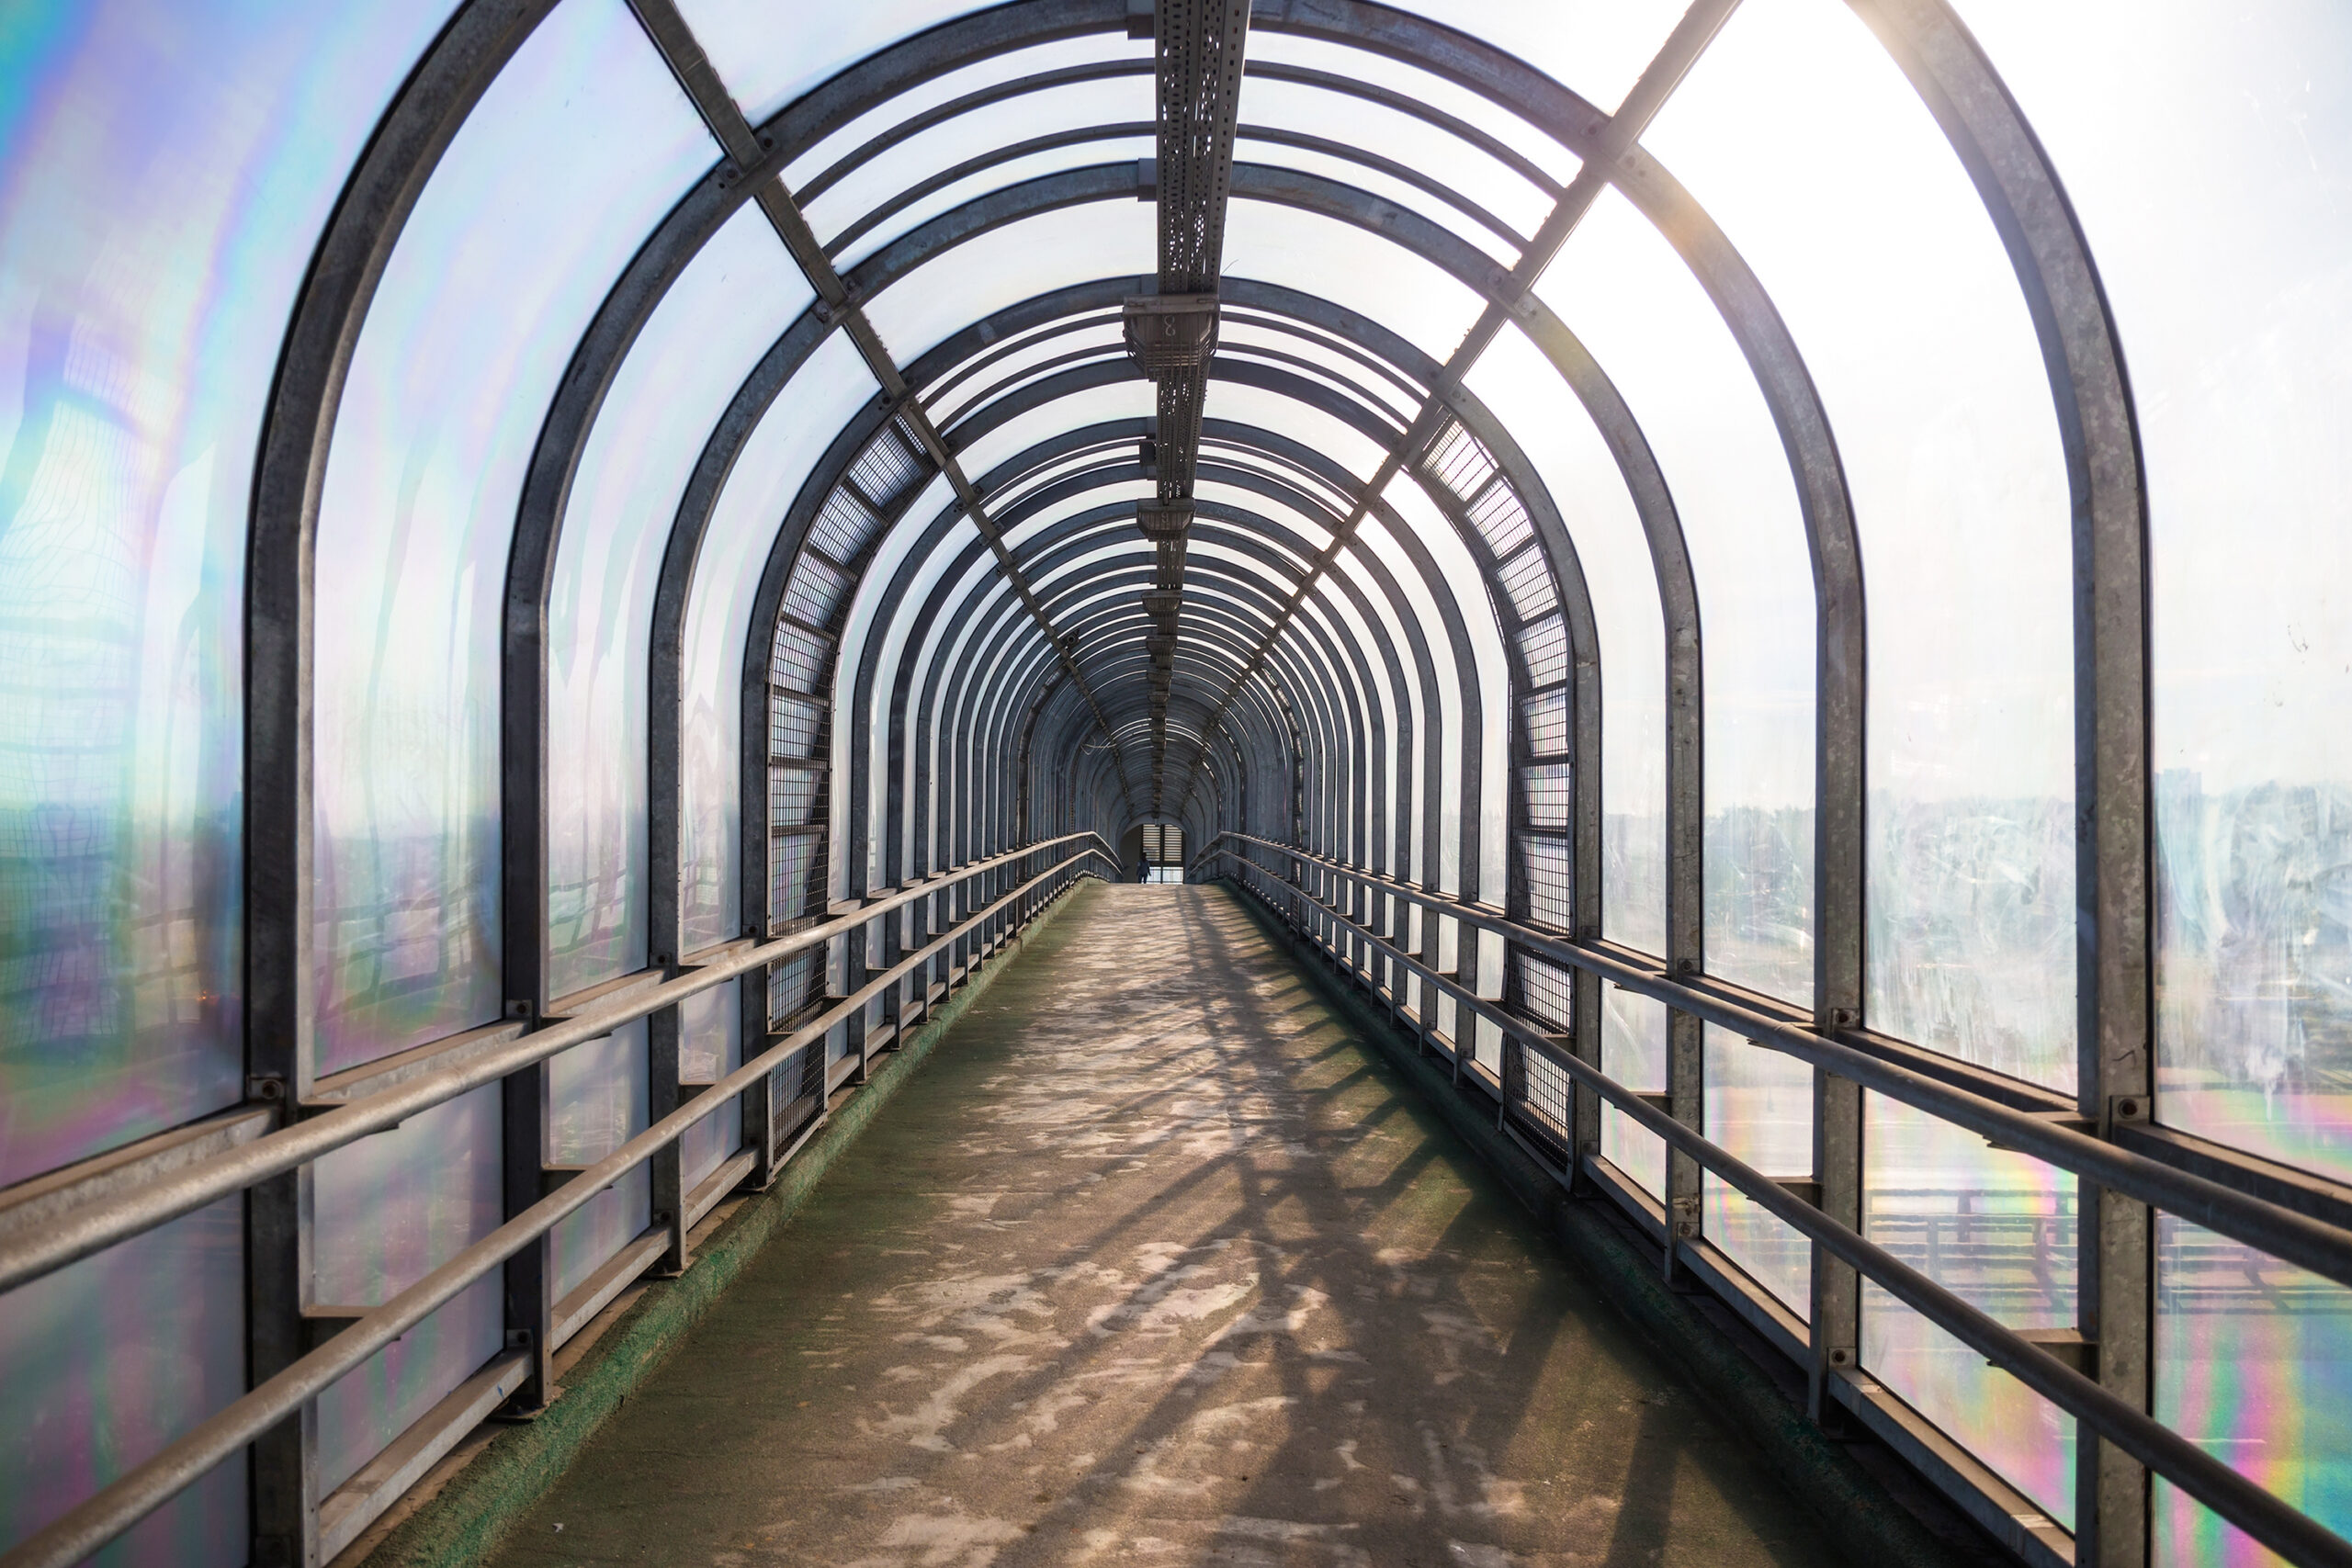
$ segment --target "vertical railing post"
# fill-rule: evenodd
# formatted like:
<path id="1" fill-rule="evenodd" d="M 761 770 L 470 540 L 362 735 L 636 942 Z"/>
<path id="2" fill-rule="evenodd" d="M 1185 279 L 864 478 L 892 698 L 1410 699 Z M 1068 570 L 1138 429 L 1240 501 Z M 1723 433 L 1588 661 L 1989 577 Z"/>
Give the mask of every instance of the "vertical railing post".
<path id="1" fill-rule="evenodd" d="M 668 1239 L 663 1257 L 654 1267 L 657 1273 L 674 1276 L 685 1268 L 684 1232 L 685 1199 L 680 1142 L 675 1140 L 656 1153 L 648 1167 L 651 1224 L 667 1230 Z M 675 1111 L 682 1101 L 682 1010 L 673 1005 L 648 1015 L 648 1124 L 657 1122 Z M 669 954 L 656 953 L 654 961 L 673 976 L 679 970 Z"/>
<path id="2" fill-rule="evenodd" d="M 249 1386 L 257 1385 L 303 1355 L 303 1310 L 311 1296 L 311 1269 L 307 1232 L 311 1168 L 306 1166 L 255 1185 L 245 1193 L 246 1340 Z M 251 1560 L 255 1568 L 314 1568 L 321 1562 L 318 1418 L 315 1400 L 254 1442 L 249 1483 Z"/>

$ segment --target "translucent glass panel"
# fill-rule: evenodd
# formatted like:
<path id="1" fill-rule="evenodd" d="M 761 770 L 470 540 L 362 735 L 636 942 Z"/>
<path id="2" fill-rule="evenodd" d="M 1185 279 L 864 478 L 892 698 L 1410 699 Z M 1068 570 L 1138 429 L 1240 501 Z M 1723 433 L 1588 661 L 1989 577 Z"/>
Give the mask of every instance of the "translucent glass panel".
<path id="1" fill-rule="evenodd" d="M 864 848 L 865 887 L 883 885 L 881 851 L 891 791 L 905 788 L 906 779 L 893 779 L 888 761 L 894 690 L 903 660 L 919 655 L 928 634 L 941 629 L 917 625 L 935 588 L 954 570 L 960 570 L 956 590 L 946 596 L 951 604 L 1001 579 L 1001 570 L 991 554 L 980 548 L 959 569 L 958 558 L 979 542 L 977 530 L 967 522 L 958 522 L 933 549 L 885 571 L 871 571 L 861 583 L 843 633 L 842 656 L 837 664 L 834 697 L 842 722 L 837 726 L 835 756 L 848 751 L 854 738 L 848 721 L 854 698 L 854 671 L 867 662 L 875 671 L 867 712 L 865 777 L 871 793 L 866 803 L 870 829 Z M 932 520 L 925 512 L 906 518 L 882 550 L 885 555 Z M 905 585 L 887 624 L 876 624 L 883 609 L 881 596 L 896 577 Z M 845 885 L 837 870 L 833 895 L 842 897 Z M 910 771 L 913 758 L 902 759 Z"/>
<path id="2" fill-rule="evenodd" d="M 1058 324 L 1070 330 L 1040 332 L 1009 344 L 1002 342 L 964 364 L 952 375 L 925 389 L 924 402 L 934 422 L 944 429 L 953 426 L 968 413 L 1035 375 L 1051 373 L 1049 363 L 1088 355 L 1102 359 L 1125 357 L 1125 351 L 1116 312 L 1096 313 L 1082 325 Z"/>
<path id="3" fill-rule="evenodd" d="M 0 1548 L 14 1545 L 147 1459 L 241 1394 L 244 1388 L 243 1201 L 231 1198 L 11 1292 L 0 1314 L 0 1388 L 6 1388 L 13 1439 L 0 1452 Z M 242 1454 L 184 1490 L 90 1562 L 105 1568 L 177 1568 L 183 1564 L 232 1566 L 246 1562 L 246 1474 Z"/>
<path id="4" fill-rule="evenodd" d="M 1656 573 L 1640 522 L 1620 470 L 1589 418 L 1555 369 L 1522 334 L 1506 331 L 1483 354 L 1466 379 L 1468 388 L 1503 418 L 1539 474 L 1566 523 L 1589 590 L 1600 648 L 1602 696 L 1603 930 L 1609 939 L 1660 955 L 1665 948 L 1665 637 Z"/>
<path id="5" fill-rule="evenodd" d="M 685 623 L 682 694 L 682 906 L 688 952 L 740 935 L 742 920 L 738 894 L 741 715 L 745 698 L 744 640 L 761 574 L 778 529 L 814 465 L 847 422 L 878 389 L 852 341 L 837 332 L 814 351 L 749 436 L 717 503 L 697 559 Z"/>
<path id="6" fill-rule="evenodd" d="M 1155 208 L 1148 203 L 1114 200 L 1060 209 L 1000 228 L 944 251 L 886 289 L 867 305 L 868 317 L 903 366 L 963 326 L 1031 297 L 1078 282 L 1149 272 L 1156 255 Z"/>
<path id="7" fill-rule="evenodd" d="M 1748 1165 L 1773 1178 L 1806 1178 L 1813 1170 L 1813 1069 L 1793 1058 L 1764 1048 L 1718 1026 L 1703 1026 L 1704 1134 Z M 1703 1233 L 1801 1318 L 1810 1316 L 1811 1246 L 1798 1234 L 1717 1177 L 1703 1176 Z"/>
<path id="8" fill-rule="evenodd" d="M 2159 1213 L 2154 1413 L 2212 1454 L 2340 1534 L 2352 1533 L 2352 1292 L 2168 1214 Z M 2161 1478 L 2154 1483 L 2154 1562 L 2165 1568 L 2199 1564 L 2264 1565 L 2284 1562 Z"/>
<path id="9" fill-rule="evenodd" d="M 492 1084 L 412 1118 L 395 1129 L 362 1139 L 317 1161 L 312 1180 L 312 1303 L 322 1307 L 379 1306 L 496 1227 L 502 1219 L 501 1090 Z M 501 1278 L 495 1269 L 333 1385 L 319 1400 L 320 1460 L 323 1490 L 341 1483 L 501 1349 L 503 1322 Z"/>
<path id="10" fill-rule="evenodd" d="M 1478 705 L 1478 795 L 1451 802 L 1447 813 L 1476 811 L 1480 830 L 1475 889 L 1465 878 L 1462 888 L 1490 908 L 1500 908 L 1505 893 L 1510 686 L 1500 633 L 1478 569 L 1458 534 L 1416 479 L 1399 475 L 1382 494 L 1416 533 L 1461 614 L 1475 662 L 1461 677 L 1475 681 Z M 1464 793 L 1464 777 L 1450 768 L 1449 795 Z M 1499 986 L 1499 957 L 1496 957 L 1491 980 Z M 1453 740 L 1453 755 L 1460 756 L 1464 739 Z"/>
<path id="11" fill-rule="evenodd" d="M 1811 998 L 1815 607 L 1807 546 L 1784 453 L 1751 371 L 1715 309 L 1669 245 L 1614 190 L 1603 195 L 1540 283 L 1541 295 L 1586 344 L 1618 387 L 1653 446 L 1680 515 L 1698 590 L 1704 664 L 1707 968 L 1714 974 L 1802 1002 Z"/>
<path id="12" fill-rule="evenodd" d="M 1092 388 L 1035 406 L 1001 423 L 971 442 L 958 454 L 967 475 L 978 484 L 1001 466 L 1036 445 L 1086 426 L 1114 421 L 1151 418 L 1157 407 L 1153 385 L 1138 378 Z M 1121 456 L 1132 455 L 1131 444 Z"/>
<path id="13" fill-rule="evenodd" d="M 1355 224 L 1264 201 L 1235 199 L 1228 209 L 1225 245 L 1224 276 L 1283 284 L 1350 309 L 1391 330 L 1441 363 L 1448 357 L 1479 313 L 1483 301 L 1472 290 L 1436 265 Z"/>
<path id="14" fill-rule="evenodd" d="M 2012 1328 L 2072 1327 L 2075 1322 L 2076 1191 L 2074 1177 L 2028 1156 L 1989 1149 L 1983 1138 L 1873 1094 L 1865 1094 L 1865 1236 Z M 2074 1420 L 1867 1280 L 1864 1285 L 1861 1357 L 1864 1367 L 2067 1527 L 2073 1526 Z"/>
<path id="15" fill-rule="evenodd" d="M 1229 421 L 1267 430 L 1301 443 L 1320 457 L 1336 464 L 1360 480 L 1368 480 L 1378 472 L 1386 450 L 1356 427 L 1332 414 L 1273 390 L 1213 378 L 1204 404 L 1205 419 Z"/>
<path id="16" fill-rule="evenodd" d="M 1254 17 L 1247 49 L 1250 64 L 1273 63 L 1299 66 L 1363 81 L 1397 93 L 1471 124 L 1511 148 L 1564 186 L 1580 165 L 1576 155 L 1518 115 L 1450 79 L 1409 62 L 1337 43 L 1275 31 L 1265 15 Z"/>
<path id="17" fill-rule="evenodd" d="M 1061 169 L 1149 157 L 1153 152 L 1153 77 L 1148 71 L 1012 96 L 960 114 L 907 136 L 808 199 L 806 210 L 812 226 L 844 268 L 894 236 L 989 189 Z M 1143 128 L 1126 138 L 1085 141 L 1034 152 L 965 175 L 883 218 L 880 211 L 922 185 L 967 163 L 1049 134 L 1121 125 Z M 990 75 L 1012 75 L 1073 62 L 1068 48 L 1027 52 L 995 62 Z M 1098 39 L 1081 58 L 1110 59 L 1126 56 L 1148 62 L 1151 46 L 1117 38 Z M 854 240 L 846 232 L 854 225 L 863 231 Z"/>
<path id="18" fill-rule="evenodd" d="M 13 14 L 0 40 L 0 1184 L 14 1181 L 213 1110 L 242 1096 L 240 824 L 243 582 L 254 455 L 291 301 L 352 159 L 449 5 L 242 3 L 195 9 L 165 0 L 90 0 Z"/>
<path id="19" fill-rule="evenodd" d="M 814 296 L 757 207 L 747 202 L 687 267 L 650 319 L 616 376 L 582 455 L 557 549 L 548 605 L 548 990 L 558 996 L 640 966 L 646 962 L 646 715 L 653 596 L 681 495 L 712 429 L 751 367 Z"/>
<path id="20" fill-rule="evenodd" d="M 1460 867 L 1461 769 L 1452 760 L 1461 757 L 1464 746 L 1461 681 L 1450 642 L 1442 636 L 1428 637 L 1428 653 L 1437 696 L 1437 713 L 1417 713 L 1417 741 L 1425 753 L 1432 748 L 1441 759 L 1436 842 L 1417 831 L 1411 877 L 1425 886 L 1457 891 Z M 1351 551 L 1375 558 L 1404 596 L 1403 613 L 1425 628 L 1442 631 L 1444 624 L 1419 568 L 1405 553 L 1377 513 L 1364 517 L 1351 538 Z M 1403 481 L 1394 487 L 1399 495 L 1419 497 L 1425 507 L 1428 503 L 1417 486 Z M 1416 818 L 1420 818 L 1430 804 L 1416 792 Z"/>
<path id="21" fill-rule="evenodd" d="M 2352 857 L 2352 362 L 2341 346 L 2352 337 L 2352 11 L 2323 0 L 2288 0 L 2247 11 L 2211 0 L 2076 0 L 2056 6 L 2006 0 L 1964 0 L 1959 7 L 2025 108 L 2065 183 L 2098 265 L 2130 367 L 2147 469 L 2153 570 L 2154 757 L 2158 841 L 2160 1117 L 2172 1123 L 2341 1177 L 2352 1172 L 2352 897 L 2344 869 Z"/>
<path id="22" fill-rule="evenodd" d="M 1602 108 L 1613 111 L 1651 60 L 1686 8 L 1683 0 L 1583 0 L 1532 6 L 1510 0 L 1411 0 L 1405 8 L 1427 15 L 1517 54 Z"/>
<path id="23" fill-rule="evenodd" d="M 2022 1077 L 2071 1088 L 2075 1074 L 2071 511 L 2064 465 L 2039 347 L 2014 273 L 1974 187 L 1918 96 L 1863 23 L 1838 0 L 1757 0 L 1737 11 L 1644 139 L 1716 220 L 1758 275 L 1802 350 L 1832 422 L 1858 518 L 1868 608 L 1869 1021 L 1873 1027 Z M 1791 143 L 1844 148 L 1838 159 L 1790 159 Z"/>
<path id="24" fill-rule="evenodd" d="M 754 122 L 761 121 L 842 68 L 897 39 L 980 6 L 952 0 L 865 0 L 847 7 L 777 6 L 763 0 L 682 0 L 679 7 L 732 96 Z"/>
<path id="25" fill-rule="evenodd" d="M 647 1023 L 640 1019 L 549 1059 L 547 1079 L 548 1104 L 548 1161 L 550 1165 L 581 1167 L 604 1158 L 648 1125 Z M 594 1270 L 648 1225 L 650 1215 L 650 1167 L 639 1166 L 560 1224 L 549 1236 L 554 1261 L 553 1293 L 558 1300 L 578 1288 Z"/>
<path id="26" fill-rule="evenodd" d="M 553 389 L 587 321 L 643 237 L 714 157 L 713 144 L 622 0 L 567 0 L 522 47 L 458 132 L 406 226 L 359 338 L 328 466 L 317 545 L 315 768 L 318 1070 L 345 1066 L 498 1014 L 497 926 L 499 632 L 509 544 L 522 477 Z"/>
<path id="27" fill-rule="evenodd" d="M 1354 148 L 1431 177 L 1524 239 L 1541 225 L 1552 204 L 1552 196 L 1524 175 L 1474 144 L 1407 112 L 1363 98 L 1260 73 L 1246 77 L 1239 104 L 1243 135 L 1236 156 L 1250 161 L 1309 169 L 1389 196 L 1496 254 L 1508 265 L 1516 258 L 1516 247 L 1455 206 L 1371 169 L 1249 135 L 1259 129 L 1312 136 Z"/>
<path id="28" fill-rule="evenodd" d="M 1353 582 L 1368 602 L 1404 669 L 1404 678 L 1394 696 L 1396 707 L 1388 719 L 1389 756 L 1379 762 L 1388 778 L 1390 825 L 1376 863 L 1395 877 L 1411 878 L 1425 817 L 1423 747 L 1429 744 L 1428 726 L 1434 721 L 1425 711 L 1416 653 L 1405 632 L 1400 607 L 1355 550 L 1343 551 L 1329 568 L 1331 574 Z M 1405 919 L 1401 909 L 1391 904 L 1384 928 L 1393 930 Z M 1268 833 L 1260 818 L 1259 836 L 1279 836 Z M 1411 744 L 1401 743 L 1409 734 Z"/>
<path id="29" fill-rule="evenodd" d="M 1602 986 L 1602 1072 L 1624 1087 L 1642 1092 L 1660 1092 L 1667 1087 L 1668 1009 L 1657 1000 L 1611 985 Z M 1602 1154 L 1656 1195 L 1663 1191 L 1665 1147 L 1661 1140 L 1628 1120 L 1611 1105 L 1602 1107 Z"/>
<path id="30" fill-rule="evenodd" d="M 1315 332 L 1283 330 L 1229 306 L 1220 311 L 1217 354 L 1220 358 L 1239 355 L 1285 359 L 1291 369 L 1319 373 L 1324 380 L 1342 387 L 1358 399 L 1367 398 L 1396 423 L 1409 423 L 1419 412 L 1422 400 L 1419 390 L 1386 367 L 1363 364 L 1331 339 Z M 1304 368 L 1294 362 L 1302 359 L 1309 363 Z"/>

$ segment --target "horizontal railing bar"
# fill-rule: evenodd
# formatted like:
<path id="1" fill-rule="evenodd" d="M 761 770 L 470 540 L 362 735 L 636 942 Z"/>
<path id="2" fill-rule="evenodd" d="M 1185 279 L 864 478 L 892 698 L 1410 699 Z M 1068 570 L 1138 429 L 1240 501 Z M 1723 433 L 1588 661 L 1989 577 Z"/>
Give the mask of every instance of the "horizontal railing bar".
<path id="1" fill-rule="evenodd" d="M 122 1192 L 135 1190 L 163 1177 L 266 1136 L 279 1117 L 278 1106 L 247 1103 L 141 1139 L 122 1147 L 0 1190 L 0 1238 L 30 1233 L 84 1207 Z"/>
<path id="2" fill-rule="evenodd" d="M 465 1030 L 314 1080 L 297 1110 L 300 1115 L 316 1115 L 439 1069 L 455 1061 L 492 1050 L 520 1037 L 528 1028 L 523 1020 L 506 1020 Z"/>
<path id="3" fill-rule="evenodd" d="M 2295 1562 L 2352 1568 L 2352 1544 L 2216 1459 L 2197 1445 L 2062 1362 L 1916 1269 L 1800 1200 L 1721 1146 L 1671 1118 L 1581 1058 L 1553 1054 L 1539 1036 L 1532 1041 L 1555 1066 L 1611 1101 L 1623 1114 L 1738 1189 L 1753 1202 L 1832 1253 L 2035 1392 L 2089 1424 L 2116 1446 L 2177 1483 L 2232 1523 Z M 1461 1003 L 1517 1036 L 1528 1033 L 1483 999 L 1441 980 Z M 1336 913 L 1330 919 L 1411 968 L 1410 957 Z M 1273 873 L 1237 855 L 1244 870 L 1286 892 L 1292 889 Z"/>
<path id="4" fill-rule="evenodd" d="M 2137 1122 L 2116 1127 L 2115 1137 L 2124 1147 L 2164 1164 L 2222 1181 L 2224 1185 L 2243 1184 L 2254 1196 L 2340 1228 L 2352 1229 L 2352 1186 L 2225 1145 L 2169 1126 Z"/>
<path id="5" fill-rule="evenodd" d="M 669 1230 L 665 1224 L 651 1226 L 623 1246 L 575 1289 L 554 1304 L 549 1333 L 549 1352 L 563 1347 L 616 1298 L 636 1282 L 637 1277 L 661 1258 L 668 1247 Z"/>
<path id="6" fill-rule="evenodd" d="M 1116 852 L 1097 832 L 1072 833 L 977 862 L 923 886 L 890 892 L 840 918 L 778 937 L 656 985 L 630 989 L 619 1005 L 570 1018 L 356 1099 L 203 1160 L 184 1166 L 130 1191 L 114 1193 L 50 1218 L 37 1232 L 0 1237 L 0 1293 L 334 1151 L 508 1075 L 747 973 L 817 947 L 880 916 L 1030 856 L 1091 838 L 1095 843 L 1057 864 L 1099 853 L 1115 868 Z"/>
<path id="7" fill-rule="evenodd" d="M 2073 1536 L 1967 1450 L 1872 1377 L 1839 1368 L 1831 1389 L 1870 1429 L 1952 1496 L 1965 1513 L 2029 1562 L 2056 1564 L 2071 1561 Z M 1703 1236 L 1673 1240 L 1675 1257 L 1769 1342 L 1797 1365 L 1807 1363 L 1811 1328 L 1732 1259 Z M 1595 1187 L 1663 1247 L 1668 1239 L 1663 1207 L 1624 1173 L 1596 1154 L 1579 1162 Z M 1506 1117 L 1505 1131 L 1518 1137 L 1515 1124 Z M 1555 1179 L 1566 1186 L 1569 1175 L 1555 1171 Z"/>
<path id="8" fill-rule="evenodd" d="M 1264 840 L 1229 832 L 1219 837 L 1265 848 L 1487 931 L 1548 959 L 1576 966 L 1729 1030 L 1985 1137 L 1999 1146 L 2031 1156 L 2345 1285 L 2352 1285 L 2352 1233 L 2194 1172 L 2024 1111 L 1666 976 L 1663 971 L 1590 944 L 1546 933 L 1447 898 L 1351 870 L 1339 863 Z M 1285 883 L 1286 890 L 1306 897 L 1338 920 L 1345 918 Z M 1236 862 L 1272 874 L 1242 855 Z"/>
<path id="9" fill-rule="evenodd" d="M 1 1557 L 0 1568 L 69 1568 L 112 1541 L 168 1500 L 304 1405 L 474 1282 L 499 1266 L 775 1069 L 802 1045 L 823 1035 L 859 1004 L 846 1001 L 741 1066 L 562 1186 L 476 1241 L 334 1337 L 230 1404 Z M 892 965 L 888 975 L 903 976 L 1048 883 L 1076 877 L 1075 864 L 1098 854 L 1116 871 L 1117 859 L 1107 844 L 1071 855 L 1006 893 Z M 870 919 L 894 907 L 895 896 L 866 906 L 852 921 Z M 977 872 L 1039 851 L 1034 846 L 976 864 Z M 1100 835 L 1086 832 L 1050 841 L 1057 844 Z"/>

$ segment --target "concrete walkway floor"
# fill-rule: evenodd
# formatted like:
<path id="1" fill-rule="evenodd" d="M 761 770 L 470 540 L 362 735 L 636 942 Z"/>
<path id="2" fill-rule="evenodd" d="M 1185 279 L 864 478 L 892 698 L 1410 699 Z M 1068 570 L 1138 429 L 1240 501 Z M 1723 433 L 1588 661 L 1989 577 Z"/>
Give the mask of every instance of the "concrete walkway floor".
<path id="1" fill-rule="evenodd" d="M 1357 1041 L 1225 889 L 1089 885 L 981 998 L 775 1241 L 509 1540 L 501 1562 L 900 1565 L 1193 1563 L 1464 1565 L 1816 1564 L 1842 1561 L 1796 1500 L 1656 1361 L 1389 1066 Z"/>

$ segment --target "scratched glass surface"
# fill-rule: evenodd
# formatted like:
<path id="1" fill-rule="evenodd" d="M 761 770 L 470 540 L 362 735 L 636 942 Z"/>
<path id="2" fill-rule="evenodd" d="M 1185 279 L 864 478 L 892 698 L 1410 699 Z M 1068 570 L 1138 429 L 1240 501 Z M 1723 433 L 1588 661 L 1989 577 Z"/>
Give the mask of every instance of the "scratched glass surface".
<path id="1" fill-rule="evenodd" d="M 2352 10 L 2320 0 L 2288 0 L 2252 10 L 2206 0 L 2134 6 L 2095 0 L 2049 6 L 1973 0 L 1960 7 L 2047 143 L 2097 258 L 2129 364 L 2147 469 L 2158 929 L 2158 1116 L 2168 1123 L 2340 1179 L 2352 1175 Z M 2183 118 L 2177 106 L 2193 99 L 2211 112 Z"/>
<path id="2" fill-rule="evenodd" d="M 1726 231 L 1785 321 L 1828 414 L 1855 513 L 1868 612 L 1867 1021 L 1874 1028 L 2007 1073 L 2070 1089 L 2075 1077 L 2072 519 L 2064 462 L 2040 347 L 2009 259 L 1964 169 L 1917 94 L 1865 25 L 1837 0 L 1751 0 L 1734 15 L 1643 140 Z M 1789 141 L 1849 149 L 1836 161 L 1789 160 L 1780 152 Z"/>

